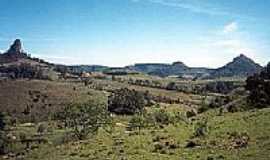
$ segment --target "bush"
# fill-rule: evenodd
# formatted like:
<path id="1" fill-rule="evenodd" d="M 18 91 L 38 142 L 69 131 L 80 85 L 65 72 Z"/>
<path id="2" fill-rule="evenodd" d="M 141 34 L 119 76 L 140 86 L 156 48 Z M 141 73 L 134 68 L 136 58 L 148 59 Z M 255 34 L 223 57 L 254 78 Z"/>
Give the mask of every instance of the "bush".
<path id="1" fill-rule="evenodd" d="M 218 108 L 230 102 L 231 101 L 229 97 L 214 97 L 216 98 L 211 99 L 208 105 L 210 109 L 211 108 Z"/>
<path id="2" fill-rule="evenodd" d="M 172 82 L 168 83 L 168 85 L 166 87 L 167 90 L 176 90 L 177 88 L 176 83 L 175 82 Z"/>
<path id="3" fill-rule="evenodd" d="M 140 115 L 134 115 L 130 120 L 128 126 L 128 130 L 134 130 L 139 129 L 139 130 L 143 127 L 145 127 L 147 122 L 146 121 L 144 116 Z"/>
<path id="4" fill-rule="evenodd" d="M 6 125 L 6 123 L 5 118 L 6 120 L 6 115 L 4 113 L 0 112 L 0 131 L 3 131 Z"/>
<path id="5" fill-rule="evenodd" d="M 186 113 L 186 117 L 189 118 L 196 116 L 196 112 L 193 110 L 188 111 Z"/>
<path id="6" fill-rule="evenodd" d="M 207 124 L 207 120 L 203 120 L 197 123 L 196 124 L 194 127 L 194 132 L 193 136 L 196 137 L 198 137 L 205 136 L 208 130 Z"/>
<path id="7" fill-rule="evenodd" d="M 209 105 L 207 103 L 207 98 L 205 95 L 202 100 L 201 104 L 197 110 L 197 113 L 202 113 L 208 110 L 209 109 Z"/>
<path id="8" fill-rule="evenodd" d="M 162 109 L 155 111 L 152 113 L 152 115 L 156 123 L 167 125 L 170 123 L 171 123 L 171 116 L 166 110 Z"/>
<path id="9" fill-rule="evenodd" d="M 48 127 L 46 124 L 42 123 L 40 124 L 39 124 L 37 129 L 37 133 L 41 134 L 45 133 Z"/>
<path id="10" fill-rule="evenodd" d="M 98 129 L 101 127 L 105 127 L 111 124 L 111 119 L 108 111 L 107 110 L 107 105 L 101 102 L 97 102 L 89 101 L 88 103 L 74 104 L 69 105 L 65 107 L 64 112 L 62 116 L 65 117 L 64 121 L 66 128 L 70 128 L 77 138 L 81 140 L 86 138 L 90 133 L 94 134 L 97 133 Z"/>
<path id="11" fill-rule="evenodd" d="M 122 88 L 124 89 L 115 90 L 113 94 L 110 97 L 109 95 L 108 105 L 109 103 L 108 109 L 109 111 L 114 113 L 119 114 L 133 115 L 133 114 L 141 112 L 144 108 L 145 104 L 145 101 L 143 93 L 134 90 L 130 90 L 126 88 Z"/>

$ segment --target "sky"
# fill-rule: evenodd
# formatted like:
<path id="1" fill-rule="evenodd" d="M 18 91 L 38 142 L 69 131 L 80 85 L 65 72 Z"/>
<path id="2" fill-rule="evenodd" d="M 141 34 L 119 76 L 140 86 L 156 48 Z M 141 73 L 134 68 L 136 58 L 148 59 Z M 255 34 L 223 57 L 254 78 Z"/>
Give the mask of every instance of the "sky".
<path id="1" fill-rule="evenodd" d="M 270 9 L 270 0 L 11 0 L 0 0 L 0 52 L 7 50 L 11 43 L 17 38 L 22 40 L 25 51 L 35 57 L 42 58 L 51 62 L 65 64 L 95 64 L 113 66 L 124 66 L 139 63 L 171 63 L 177 61 L 181 61 L 190 66 L 197 67 L 220 67 L 242 53 L 251 58 L 262 65 L 266 65 L 270 58 Z"/>

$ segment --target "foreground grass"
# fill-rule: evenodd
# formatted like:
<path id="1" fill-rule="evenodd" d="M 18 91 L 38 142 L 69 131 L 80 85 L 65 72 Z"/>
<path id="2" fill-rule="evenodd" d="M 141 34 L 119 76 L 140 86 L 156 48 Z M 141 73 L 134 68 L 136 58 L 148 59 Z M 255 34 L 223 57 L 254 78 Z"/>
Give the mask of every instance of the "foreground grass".
<path id="1" fill-rule="evenodd" d="M 180 120 L 178 123 L 167 125 L 163 127 L 147 128 L 131 133 L 126 133 L 126 125 L 130 118 L 125 116 L 119 116 L 115 118 L 117 125 L 111 133 L 100 130 L 97 135 L 83 141 L 72 142 L 58 145 L 54 142 L 48 145 L 44 145 L 30 152 L 26 159 L 32 160 L 36 159 L 43 160 L 52 160 L 65 159 L 70 160 L 107 159 L 118 160 L 123 159 L 134 160 L 139 159 L 148 160 L 159 160 L 168 159 L 172 160 L 187 159 L 214 159 L 251 160 L 255 159 L 266 160 L 270 159 L 270 108 L 254 111 L 231 113 L 226 113 L 222 115 L 218 115 L 217 111 L 213 110 L 202 114 L 194 118 L 188 123 Z M 245 147 L 233 148 L 230 136 L 236 133 L 247 134 L 249 138 L 248 145 Z M 207 121 L 207 132 L 205 136 L 194 137 L 194 127 L 197 122 Z M 52 141 L 55 141 L 64 134 L 62 130 L 57 130 L 54 137 L 50 137 Z M 198 146 L 190 148 L 185 147 L 189 139 L 197 142 Z M 169 145 L 165 145 L 157 149 L 156 142 Z M 178 108 L 169 111 L 174 113 Z M 170 147 L 172 143 L 176 147 Z M 184 112 L 181 108 L 180 112 Z"/>

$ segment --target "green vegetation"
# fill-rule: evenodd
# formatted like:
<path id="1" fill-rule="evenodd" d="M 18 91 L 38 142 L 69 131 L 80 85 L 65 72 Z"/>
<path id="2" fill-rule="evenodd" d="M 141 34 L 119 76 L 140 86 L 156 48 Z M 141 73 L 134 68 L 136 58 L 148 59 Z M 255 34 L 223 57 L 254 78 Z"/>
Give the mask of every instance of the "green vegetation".
<path id="1" fill-rule="evenodd" d="M 269 103 L 264 103 L 264 107 L 256 107 L 257 101 L 250 103 L 246 102 L 248 94 L 243 86 L 244 81 L 226 80 L 226 83 L 210 80 L 181 81 L 173 78 L 160 78 L 138 74 L 139 75 L 114 76 L 113 80 L 109 79 L 100 79 L 90 78 L 86 81 L 75 79 L 70 79 L 53 81 L 37 80 L 26 81 L 22 79 L 13 81 L 1 81 L 0 89 L 5 94 L 5 98 L 0 96 L 0 109 L 13 117 L 8 119 L 13 123 L 6 123 L 7 116 L 0 114 L 0 122 L 1 132 L 0 147 L 3 158 L 10 159 L 44 160 L 65 159 L 75 160 L 104 159 L 120 160 L 129 159 L 161 160 L 165 159 L 176 160 L 180 159 L 217 160 L 226 159 L 230 160 L 269 159 L 270 139 L 270 112 Z M 193 86 L 209 86 L 216 90 L 221 90 L 217 93 L 208 91 L 193 92 Z M 257 81 L 247 81 L 247 86 L 255 85 L 250 90 L 250 97 L 253 91 L 258 91 Z M 265 86 L 258 90 L 268 94 L 268 78 L 262 78 Z M 241 83 L 240 87 L 236 89 L 229 87 L 237 83 Z M 269 72 L 264 72 L 259 77 L 264 77 Z M 187 86 L 187 90 L 181 91 Z"/>
<path id="2" fill-rule="evenodd" d="M 79 140 L 85 139 L 90 134 L 95 134 L 98 130 L 99 128 L 110 125 L 111 121 L 110 116 L 107 110 L 107 104 L 101 101 L 89 101 L 89 102 L 81 104 L 73 104 L 66 106 L 62 112 L 60 112 L 60 116 L 64 123 L 67 128 L 70 128 L 75 135 Z"/>
<path id="3" fill-rule="evenodd" d="M 125 124 L 129 122 L 130 117 L 122 116 L 118 116 L 114 118 L 115 123 L 119 123 L 110 134 L 103 130 L 99 130 L 96 136 L 77 142 L 70 142 L 62 144 L 44 144 L 38 149 L 31 151 L 27 159 L 72 159 L 119 159 L 123 158 L 128 159 L 180 159 L 206 159 L 210 158 L 217 159 L 251 159 L 268 159 L 269 142 L 270 143 L 268 134 L 270 133 L 269 123 L 270 109 L 263 109 L 255 112 L 249 112 L 249 111 L 233 113 L 227 113 L 222 116 L 217 116 L 215 110 L 206 112 L 195 118 L 194 122 L 187 123 L 183 121 L 166 125 L 162 128 L 150 127 L 144 127 L 140 128 L 139 133 L 135 130 L 127 132 Z M 199 122 L 208 118 L 207 131 L 201 136 L 194 137 L 198 127 L 200 128 Z M 60 130 L 54 132 L 55 136 L 51 139 L 55 139 L 64 133 Z M 172 114 L 174 111 L 170 111 Z"/>
<path id="4" fill-rule="evenodd" d="M 141 112 L 144 109 L 145 103 L 144 95 L 140 92 L 134 90 L 130 90 L 126 88 L 122 88 L 124 89 L 115 90 L 113 94 L 110 97 L 109 95 L 109 100 L 108 105 L 109 103 L 108 110 L 111 112 L 118 114 L 128 114 L 126 115 L 133 114 Z"/>

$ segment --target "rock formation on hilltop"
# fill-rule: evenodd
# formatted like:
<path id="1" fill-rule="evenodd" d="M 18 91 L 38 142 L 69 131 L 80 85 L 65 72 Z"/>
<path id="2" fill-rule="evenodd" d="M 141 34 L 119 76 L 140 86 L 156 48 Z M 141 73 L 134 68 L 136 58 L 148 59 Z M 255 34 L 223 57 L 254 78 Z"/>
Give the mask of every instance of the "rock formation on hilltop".
<path id="1" fill-rule="evenodd" d="M 16 39 L 10 47 L 6 52 L 0 55 L 0 63 L 6 63 L 16 61 L 19 59 L 26 58 L 28 58 L 27 53 L 23 52 L 22 48 L 22 44 L 20 39 Z"/>
<path id="2" fill-rule="evenodd" d="M 7 52 L 7 53 L 12 54 L 21 54 L 22 52 L 22 44 L 20 40 L 21 39 L 16 39 L 13 44 L 12 44 Z"/>

